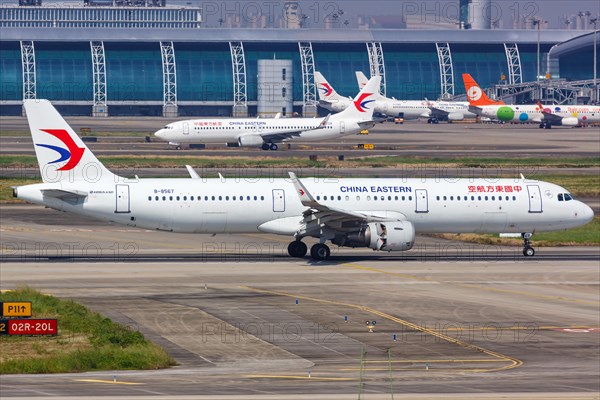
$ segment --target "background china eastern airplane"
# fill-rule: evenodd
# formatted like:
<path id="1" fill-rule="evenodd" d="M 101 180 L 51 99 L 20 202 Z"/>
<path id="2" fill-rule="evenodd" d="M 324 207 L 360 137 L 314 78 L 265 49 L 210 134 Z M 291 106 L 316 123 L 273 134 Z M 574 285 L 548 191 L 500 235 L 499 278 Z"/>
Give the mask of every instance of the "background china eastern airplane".
<path id="1" fill-rule="evenodd" d="M 397 115 L 406 119 L 427 118 L 427 122 L 436 124 L 440 121 L 445 121 L 449 122 L 456 121 L 461 121 L 467 118 L 475 119 L 477 115 L 469 111 L 469 102 L 427 101 L 400 100 L 385 97 L 378 92 L 375 104 L 375 113 L 396 117 Z M 368 80 L 362 71 L 356 71 L 355 73 L 359 89 L 365 86 Z"/>
<path id="2" fill-rule="evenodd" d="M 540 128 L 544 128 L 549 129 L 553 126 L 574 126 L 596 122 L 600 122 L 600 106 L 557 105 L 544 107 L 541 103 L 534 105 L 507 105 L 501 102 L 491 100 L 480 87 L 470 74 L 463 74 L 463 79 L 468 99 L 470 103 L 469 109 L 478 115 L 503 122 L 522 123 L 538 123 Z"/>
<path id="3" fill-rule="evenodd" d="M 380 83 L 380 77 L 373 77 L 353 100 L 349 100 L 352 106 L 337 114 L 323 118 L 286 118 L 264 119 L 240 118 L 216 119 L 200 119 L 188 120 L 171 123 L 155 133 L 156 137 L 174 144 L 189 143 L 234 143 L 241 147 L 260 147 L 264 150 L 277 150 L 277 143 L 292 140 L 296 141 L 307 140 L 324 140 L 357 133 L 374 126 L 373 115 L 373 107 L 369 104 Z"/>
<path id="4" fill-rule="evenodd" d="M 520 179 L 449 179 L 445 181 L 414 179 L 348 179 L 326 180 L 311 178 L 299 179 L 291 172 L 288 179 L 230 180 L 202 179 L 192 170 L 188 179 L 131 179 L 115 175 L 104 167 L 47 100 L 25 100 L 24 104 L 43 183 L 12 188 L 15 197 L 58 210 L 80 214 L 135 227 L 176 232 L 199 233 L 237 233 L 266 232 L 294 237 L 287 248 L 291 257 L 304 257 L 308 249 L 302 240 L 308 236 L 319 239 L 310 249 L 311 258 L 322 260 L 331 256 L 327 241 L 339 246 L 361 247 L 384 251 L 402 251 L 412 249 L 417 233 L 505 232 L 524 234 L 524 255 L 531 256 L 535 253 L 529 241 L 533 232 L 569 229 L 585 224 L 593 218 L 593 211 L 586 205 L 576 200 L 563 188 L 550 183 Z"/>

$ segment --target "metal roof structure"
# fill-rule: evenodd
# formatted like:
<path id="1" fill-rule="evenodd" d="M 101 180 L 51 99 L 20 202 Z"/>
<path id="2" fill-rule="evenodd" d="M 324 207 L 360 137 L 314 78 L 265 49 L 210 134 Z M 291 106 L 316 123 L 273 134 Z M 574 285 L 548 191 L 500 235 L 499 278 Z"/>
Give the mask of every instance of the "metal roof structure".
<path id="1" fill-rule="evenodd" d="M 222 42 L 227 43 L 233 41 L 282 43 L 299 42 L 326 43 L 361 43 L 370 42 L 393 43 L 418 43 L 429 44 L 438 41 L 459 44 L 500 44 L 508 42 L 520 44 L 528 44 L 537 43 L 537 30 L 431 30 L 383 29 L 358 30 L 334 29 L 266 29 L 232 28 L 163 29 L 157 28 L 133 28 L 121 29 L 99 28 L 12 28 L 1 27 L 0 32 L 0 41 L 32 40 L 37 41 L 132 41 L 155 42 L 165 41 L 182 42 Z M 570 40 L 581 35 L 581 31 L 559 30 L 541 30 L 539 43 L 552 45 Z"/>

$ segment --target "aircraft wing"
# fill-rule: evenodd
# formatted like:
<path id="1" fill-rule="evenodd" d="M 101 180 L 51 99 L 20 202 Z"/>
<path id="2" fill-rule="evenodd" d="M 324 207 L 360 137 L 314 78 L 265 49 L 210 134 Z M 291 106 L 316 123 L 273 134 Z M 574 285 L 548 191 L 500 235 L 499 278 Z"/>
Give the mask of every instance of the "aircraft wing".
<path id="1" fill-rule="evenodd" d="M 545 121 L 549 122 L 552 124 L 559 124 L 563 121 L 563 117 L 553 113 L 548 109 L 544 109 L 544 108 L 540 102 L 538 102 L 538 105 L 543 116 Z"/>
<path id="2" fill-rule="evenodd" d="M 428 106 L 428 107 L 431 111 L 431 117 L 439 118 L 443 118 L 448 116 L 450 114 L 449 112 L 438 108 L 431 105 Z"/>
<path id="3" fill-rule="evenodd" d="M 270 142 L 282 142 L 288 139 L 299 136 L 303 132 L 309 130 L 322 129 L 326 127 L 330 118 L 331 114 L 329 114 L 321 120 L 318 126 L 312 129 L 293 131 L 281 133 L 277 133 L 261 134 L 261 136 L 265 141 Z"/>
<path id="4" fill-rule="evenodd" d="M 303 236 L 312 234 L 321 230 L 325 226 L 336 231 L 343 231 L 349 229 L 354 229 L 357 225 L 370 222 L 380 222 L 404 220 L 407 218 L 402 214 L 394 212 L 391 213 L 383 212 L 379 215 L 356 211 L 346 210 L 321 204 L 314 198 L 293 172 L 288 172 L 302 204 L 308 208 L 303 214 L 303 227 L 298 233 Z M 343 225 L 348 226 L 345 230 Z"/>

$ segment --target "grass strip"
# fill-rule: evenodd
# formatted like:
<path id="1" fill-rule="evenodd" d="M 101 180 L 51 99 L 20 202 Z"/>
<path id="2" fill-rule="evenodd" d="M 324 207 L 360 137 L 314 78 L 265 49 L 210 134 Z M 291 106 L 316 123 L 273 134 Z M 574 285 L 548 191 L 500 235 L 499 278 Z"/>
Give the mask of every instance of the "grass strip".
<path id="1" fill-rule="evenodd" d="M 573 246 L 600 246 L 600 217 L 596 216 L 591 222 L 586 225 L 564 231 L 546 232 L 535 233 L 533 237 L 533 247 L 540 247 Z M 452 240 L 457 240 L 465 242 L 492 245 L 523 246 L 523 240 L 519 238 L 502 238 L 497 235 L 485 234 L 435 234 L 431 236 Z"/>
<path id="2" fill-rule="evenodd" d="M 31 301 L 34 318 L 58 318 L 59 335 L 54 337 L 16 336 L 0 336 L 0 374 L 35 373 L 61 373 L 106 370 L 138 370 L 166 368 L 175 365 L 175 361 L 161 348 L 148 340 L 139 332 L 122 325 L 117 324 L 73 301 L 60 299 L 47 295 L 28 287 L 21 287 L 16 290 L 0 293 L 0 301 Z"/>

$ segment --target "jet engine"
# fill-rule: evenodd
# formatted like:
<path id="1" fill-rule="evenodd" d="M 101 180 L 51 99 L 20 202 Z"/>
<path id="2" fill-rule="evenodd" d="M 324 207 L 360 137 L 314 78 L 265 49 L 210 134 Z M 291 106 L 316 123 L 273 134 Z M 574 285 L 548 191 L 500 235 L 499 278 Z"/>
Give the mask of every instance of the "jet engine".
<path id="1" fill-rule="evenodd" d="M 403 251 L 410 250 L 413 246 L 415 239 L 415 231 L 414 226 L 411 222 L 405 221 L 395 221 L 391 222 L 373 222 L 362 225 L 358 231 L 355 231 L 336 235 L 332 242 L 337 245 L 348 247 L 367 247 L 374 250 L 391 251 Z"/>
<path id="2" fill-rule="evenodd" d="M 464 119 L 464 115 L 463 113 L 459 113 L 455 112 L 453 113 L 449 113 L 447 117 L 449 121 L 461 121 Z"/>
<path id="3" fill-rule="evenodd" d="M 258 135 L 253 135 L 249 134 L 251 135 L 243 135 L 238 137 L 238 143 L 240 147 L 259 147 L 263 145 L 264 141 L 262 137 Z"/>
<path id="4" fill-rule="evenodd" d="M 575 126 L 579 125 L 579 122 L 577 118 L 575 117 L 566 117 L 561 119 L 561 125 L 566 126 Z"/>

